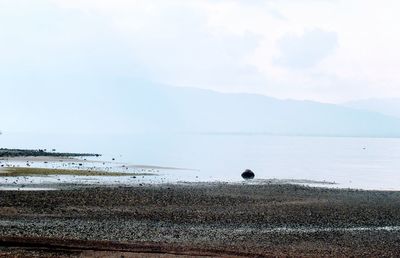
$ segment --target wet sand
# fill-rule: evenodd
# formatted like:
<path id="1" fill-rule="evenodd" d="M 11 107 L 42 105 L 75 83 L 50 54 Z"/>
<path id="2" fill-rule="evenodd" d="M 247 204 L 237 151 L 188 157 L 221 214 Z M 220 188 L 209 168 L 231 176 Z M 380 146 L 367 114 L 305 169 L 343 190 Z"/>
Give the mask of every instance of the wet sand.
<path id="1" fill-rule="evenodd" d="M 301 256 L 308 257 L 335 256 L 355 256 L 370 257 L 399 255 L 400 245 L 400 192 L 359 191 L 355 190 L 340 190 L 290 185 L 280 185 L 224 184 L 213 183 L 209 184 L 188 184 L 135 186 L 123 187 L 96 187 L 90 186 L 51 191 L 0 191 L 0 255 L 84 257 L 94 256 L 101 257 L 138 257 L 139 253 L 152 257 L 170 257 L 175 254 L 221 256 Z"/>

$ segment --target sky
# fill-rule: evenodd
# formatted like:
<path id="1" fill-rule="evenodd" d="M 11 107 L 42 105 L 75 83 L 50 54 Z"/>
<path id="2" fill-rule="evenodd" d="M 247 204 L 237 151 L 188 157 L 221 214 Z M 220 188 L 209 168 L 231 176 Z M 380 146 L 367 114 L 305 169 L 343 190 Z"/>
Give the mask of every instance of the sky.
<path id="1" fill-rule="evenodd" d="M 359 99 L 400 97 L 400 30 L 399 1 L 345 0 L 124 0 L 0 0 L 0 85 L 4 102 L 11 95 L 20 94 L 35 98 L 39 96 L 55 96 L 59 93 L 83 92 L 99 89 L 94 86 L 85 86 L 84 81 L 99 82 L 107 80 L 118 80 L 128 83 L 148 81 L 167 85 L 208 89 L 223 92 L 238 92 L 255 93 L 283 99 L 311 100 L 330 103 L 340 103 Z"/>

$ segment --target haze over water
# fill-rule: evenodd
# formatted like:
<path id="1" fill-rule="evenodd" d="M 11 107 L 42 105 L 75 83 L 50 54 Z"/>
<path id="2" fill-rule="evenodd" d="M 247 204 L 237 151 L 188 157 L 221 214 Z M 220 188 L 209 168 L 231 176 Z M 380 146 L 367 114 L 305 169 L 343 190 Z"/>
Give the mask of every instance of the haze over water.
<path id="1" fill-rule="evenodd" d="M 289 136 L 209 134 L 144 134 L 122 135 L 57 135 L 21 134 L 3 134 L 0 139 L 0 145 L 9 148 L 56 149 L 61 152 L 87 152 L 103 154 L 101 160 L 110 161 L 114 158 L 119 162 L 135 165 L 161 166 L 192 169 L 190 170 L 167 170 L 165 177 L 180 181 L 214 181 L 241 182 L 240 173 L 248 168 L 253 170 L 256 174 L 256 179 L 300 179 L 335 182 L 334 187 L 389 190 L 400 190 L 400 139 L 390 138 L 311 137 L 299 137 Z"/>

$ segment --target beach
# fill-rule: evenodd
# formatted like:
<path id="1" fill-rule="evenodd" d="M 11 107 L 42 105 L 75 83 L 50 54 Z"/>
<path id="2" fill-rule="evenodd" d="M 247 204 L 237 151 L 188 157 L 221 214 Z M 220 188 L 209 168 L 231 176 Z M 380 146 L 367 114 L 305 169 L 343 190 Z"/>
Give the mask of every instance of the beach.
<path id="1" fill-rule="evenodd" d="M 400 1 L 346 1 L 198 0 L 194 1 L 98 0 L 75 1 L 61 0 L 18 1 L 0 0 L 0 106 L 1 112 L 0 135 L 0 257 L 121 258 L 224 257 L 400 257 L 400 31 L 395 24 L 400 24 Z"/>
<path id="2" fill-rule="evenodd" d="M 365 257 L 396 256 L 400 247 L 400 191 L 369 191 L 320 188 L 286 184 L 208 183 L 182 183 L 135 186 L 70 186 L 54 191 L 0 191 L 0 229 L 1 233 L 0 254 L 7 257 L 12 255 L 49 257 L 122 257 L 168 257 L 176 255 L 231 257 L 244 256 L 254 257 L 273 256 L 320 257 L 360 256 Z"/>

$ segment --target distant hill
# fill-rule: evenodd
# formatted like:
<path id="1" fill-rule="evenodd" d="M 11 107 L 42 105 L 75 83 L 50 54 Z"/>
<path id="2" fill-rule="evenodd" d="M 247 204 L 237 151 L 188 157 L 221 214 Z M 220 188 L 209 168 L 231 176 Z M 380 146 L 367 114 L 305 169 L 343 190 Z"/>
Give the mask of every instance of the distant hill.
<path id="1" fill-rule="evenodd" d="M 344 106 L 360 109 L 374 112 L 378 112 L 386 115 L 395 117 L 400 118 L 400 99 L 398 98 L 392 98 L 390 99 L 369 99 L 350 102 L 344 103 Z"/>
<path id="2" fill-rule="evenodd" d="M 36 94 L 33 99 L 30 92 L 22 92 L 18 95 L 12 95 L 0 103 L 0 108 L 7 111 L 2 118 L 3 129 L 7 131 L 17 130 L 49 133 L 53 132 L 70 133 L 98 133 L 163 132 L 203 133 L 237 133 L 290 135 L 353 136 L 389 137 L 400 137 L 400 119 L 373 112 L 335 105 L 308 101 L 282 100 L 255 94 L 229 94 L 191 88 L 173 87 L 146 82 L 116 81 L 61 82 L 64 84 L 52 82 L 41 82 L 41 87 L 31 89 L 40 90 L 40 94 Z M 72 84 L 75 90 L 64 86 Z"/>
<path id="3" fill-rule="evenodd" d="M 400 136 L 400 119 L 395 118 L 376 113 L 339 106 L 308 101 L 280 100 L 264 96 L 251 94 L 226 94 L 203 90 L 187 88 L 171 88 L 165 89 L 167 99 L 173 100 L 163 111 L 163 117 L 168 117 L 176 123 L 181 130 L 199 132 L 261 133 L 285 135 L 314 135 L 337 136 Z M 168 114 L 177 114 L 172 117 Z"/>
<path id="4" fill-rule="evenodd" d="M 335 105 L 308 101 L 281 100 L 261 95 L 251 94 L 230 94 L 191 88 L 173 87 L 151 84 L 144 88 L 142 84 L 136 87 L 129 86 L 118 93 L 120 103 L 132 103 L 126 106 L 126 113 L 130 115 L 131 119 L 139 121 L 151 130 L 204 133 L 260 133 L 282 135 L 309 135 L 344 136 L 400 137 L 400 119 L 372 112 Z"/>

